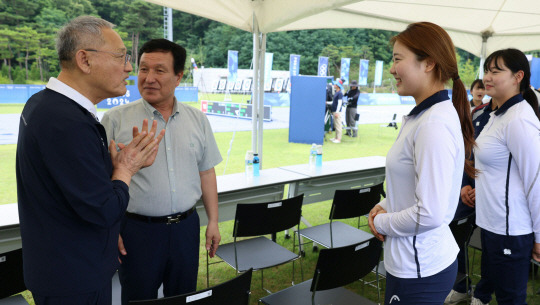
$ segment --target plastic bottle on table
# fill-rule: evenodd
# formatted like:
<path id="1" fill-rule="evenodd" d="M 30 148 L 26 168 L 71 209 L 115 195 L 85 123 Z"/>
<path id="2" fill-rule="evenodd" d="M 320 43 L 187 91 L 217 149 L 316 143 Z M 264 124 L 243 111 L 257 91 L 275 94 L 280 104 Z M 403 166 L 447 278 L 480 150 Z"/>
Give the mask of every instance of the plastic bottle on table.
<path id="1" fill-rule="evenodd" d="M 259 176 L 260 162 L 259 158 L 257 153 L 254 153 L 253 162 L 253 176 Z"/>
<path id="2" fill-rule="evenodd" d="M 322 145 L 317 145 L 316 154 L 316 167 L 322 167 Z"/>
<path id="3" fill-rule="evenodd" d="M 245 170 L 246 176 L 251 177 L 253 176 L 253 153 L 252 151 L 248 151 L 246 152 L 245 161 Z"/>
<path id="4" fill-rule="evenodd" d="M 314 142 L 310 150 L 309 165 L 310 170 L 311 169 L 314 168 L 316 163 L 317 150 L 317 146 Z"/>

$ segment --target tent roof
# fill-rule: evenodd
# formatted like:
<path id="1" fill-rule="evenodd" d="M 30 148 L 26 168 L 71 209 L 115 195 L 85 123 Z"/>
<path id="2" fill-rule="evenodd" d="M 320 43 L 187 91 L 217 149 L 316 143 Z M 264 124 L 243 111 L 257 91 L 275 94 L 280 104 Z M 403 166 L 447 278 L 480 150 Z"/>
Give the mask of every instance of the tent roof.
<path id="1" fill-rule="evenodd" d="M 455 45 L 476 55 L 481 56 L 482 33 L 491 33 L 487 43 L 486 55 L 500 48 L 514 47 L 527 51 L 540 49 L 540 1 L 536 0 L 367 0 L 237 0 L 219 1 L 211 0 L 145 0 L 150 2 L 221 22 L 253 33 L 254 15 L 259 30 L 264 33 L 293 30 L 331 28 L 370 28 L 397 31 L 403 31 L 408 23 L 420 21 L 430 21 L 436 23 L 446 29 L 454 41 Z"/>

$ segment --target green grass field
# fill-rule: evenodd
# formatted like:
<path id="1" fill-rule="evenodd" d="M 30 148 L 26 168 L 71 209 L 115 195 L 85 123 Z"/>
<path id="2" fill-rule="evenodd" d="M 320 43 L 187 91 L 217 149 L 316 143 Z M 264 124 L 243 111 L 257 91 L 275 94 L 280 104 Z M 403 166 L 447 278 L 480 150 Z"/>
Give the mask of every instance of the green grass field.
<path id="1" fill-rule="evenodd" d="M 359 138 L 343 137 L 342 144 L 334 144 L 328 141 L 323 145 L 323 160 L 326 161 L 378 155 L 384 157 L 398 134 L 394 128 L 382 128 L 376 125 L 359 125 Z M 308 162 L 310 145 L 288 143 L 288 129 L 264 130 L 263 143 L 263 168 L 271 168 Z M 251 132 L 236 132 L 231 147 L 232 132 L 214 134 L 224 161 L 215 168 L 218 175 L 235 173 L 244 171 L 244 153 L 251 148 Z M 0 145 L 0 204 L 12 203 L 17 202 L 15 175 L 15 159 L 16 145 Z M 265 281 L 265 288 L 275 291 L 289 287 L 291 280 L 292 263 L 266 270 L 264 277 Z M 321 224 L 328 221 L 330 202 L 327 201 L 303 206 L 303 216 L 313 225 Z M 232 268 L 223 263 L 210 266 L 210 285 L 216 285 L 234 277 L 235 273 Z M 304 274 L 304 280 L 312 277 L 318 254 L 311 251 L 311 246 L 307 245 L 303 260 Z M 257 300 L 267 294 L 261 288 L 261 272 L 255 272 L 252 281 L 252 291 L 250 304 L 257 304 Z M 377 294 L 376 289 L 357 282 L 346 287 L 377 302 Z M 206 288 L 206 252 L 201 242 L 198 289 Z M 232 221 L 219 223 L 223 243 L 232 242 Z M 0 105 L 0 113 L 20 113 L 23 105 Z M 278 234 L 278 242 L 292 249 L 292 239 L 285 239 L 283 234 Z M 529 286 L 529 304 L 539 302 L 539 298 L 534 295 L 531 280 Z M 473 273 L 479 275 L 480 259 L 477 253 Z M 33 304 L 30 292 L 24 292 L 25 297 Z M 300 283 L 299 267 L 294 280 Z M 228 151 L 230 147 L 230 155 L 226 170 L 225 167 Z M 355 227 L 357 220 L 352 219 L 347 222 Z M 205 232 L 205 227 L 201 227 L 201 237 Z M 479 277 L 473 276 L 474 284 L 478 281 Z M 535 286 L 540 288 L 540 283 L 535 279 Z M 217 96 L 215 100 L 223 100 L 222 96 Z M 198 107 L 198 103 L 190 103 L 193 107 Z M 215 262 L 219 259 L 213 258 L 210 262 Z M 367 220 L 363 219 L 361 223 L 365 224 Z M 370 279 L 375 278 L 370 275 Z M 242 102 L 237 100 L 233 102 Z"/>

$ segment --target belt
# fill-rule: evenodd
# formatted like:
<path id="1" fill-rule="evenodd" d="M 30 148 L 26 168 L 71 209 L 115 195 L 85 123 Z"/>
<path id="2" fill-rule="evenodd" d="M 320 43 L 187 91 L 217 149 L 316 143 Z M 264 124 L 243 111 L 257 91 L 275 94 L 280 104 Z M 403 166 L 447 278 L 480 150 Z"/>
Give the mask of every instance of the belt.
<path id="1" fill-rule="evenodd" d="M 137 220 L 149 223 L 163 223 L 170 224 L 177 223 L 185 219 L 192 214 L 195 210 L 195 206 L 190 209 L 182 213 L 168 216 L 160 216 L 156 217 L 150 216 L 146 216 L 128 212 L 126 210 L 126 217 L 136 220 Z"/>

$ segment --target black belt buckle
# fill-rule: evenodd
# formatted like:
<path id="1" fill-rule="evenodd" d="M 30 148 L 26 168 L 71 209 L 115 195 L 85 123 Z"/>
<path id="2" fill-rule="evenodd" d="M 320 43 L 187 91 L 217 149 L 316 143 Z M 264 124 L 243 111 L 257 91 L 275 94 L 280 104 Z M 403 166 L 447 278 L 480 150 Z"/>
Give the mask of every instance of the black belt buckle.
<path id="1" fill-rule="evenodd" d="M 174 216 L 167 216 L 167 220 L 166 224 L 168 225 L 178 223 L 181 221 L 182 214 L 178 215 L 177 215 L 173 217 Z"/>

